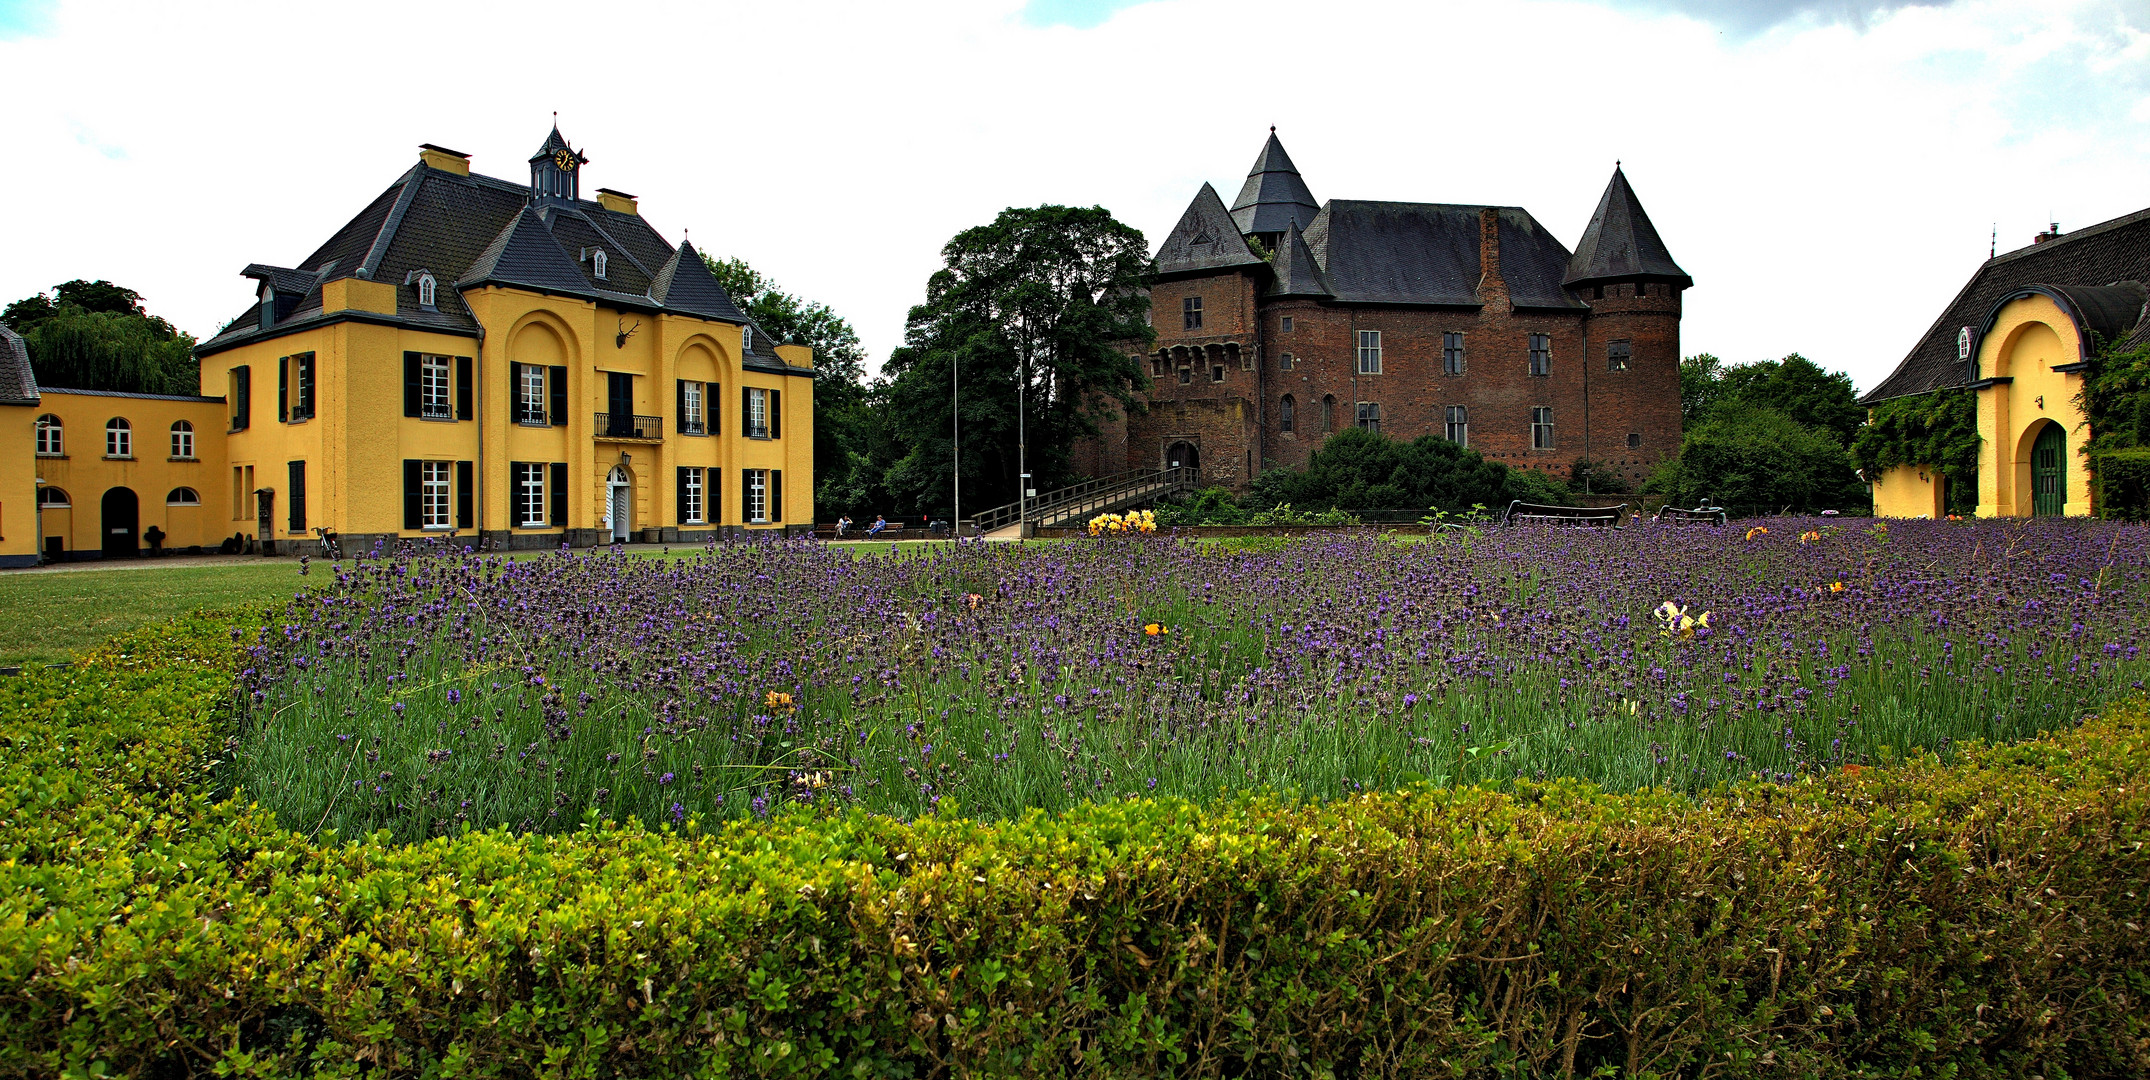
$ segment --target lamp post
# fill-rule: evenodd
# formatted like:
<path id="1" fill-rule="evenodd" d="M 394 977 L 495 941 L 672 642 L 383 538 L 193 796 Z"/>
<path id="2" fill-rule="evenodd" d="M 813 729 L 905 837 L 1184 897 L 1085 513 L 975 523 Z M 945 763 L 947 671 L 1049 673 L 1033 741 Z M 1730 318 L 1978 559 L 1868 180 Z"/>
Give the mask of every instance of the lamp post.
<path id="1" fill-rule="evenodd" d="M 954 536 L 961 537 L 960 493 L 960 355 L 951 355 L 952 398 L 951 431 L 952 437 L 953 505 L 951 520 Z"/>
<path id="2" fill-rule="evenodd" d="M 1027 501 L 1030 494 L 1031 477 L 1027 467 L 1027 379 L 1029 354 L 1026 347 L 1019 362 L 1018 404 L 1019 478 L 1019 501 L 1018 539 L 1027 539 Z"/>

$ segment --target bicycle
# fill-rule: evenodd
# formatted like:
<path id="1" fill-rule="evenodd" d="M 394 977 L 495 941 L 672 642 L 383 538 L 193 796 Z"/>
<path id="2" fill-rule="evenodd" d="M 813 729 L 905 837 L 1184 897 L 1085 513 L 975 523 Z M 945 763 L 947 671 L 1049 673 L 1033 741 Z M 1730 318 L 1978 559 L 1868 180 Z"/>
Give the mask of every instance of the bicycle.
<path id="1" fill-rule="evenodd" d="M 339 561 L 342 557 L 337 533 L 323 527 L 316 527 L 311 530 L 318 539 L 322 557 L 331 561 Z"/>

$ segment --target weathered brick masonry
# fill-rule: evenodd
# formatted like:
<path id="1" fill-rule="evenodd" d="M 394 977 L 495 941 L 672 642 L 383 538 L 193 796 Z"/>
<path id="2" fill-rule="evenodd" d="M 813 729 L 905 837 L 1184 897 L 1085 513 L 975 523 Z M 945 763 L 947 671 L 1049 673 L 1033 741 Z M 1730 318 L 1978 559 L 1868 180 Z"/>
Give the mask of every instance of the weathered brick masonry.
<path id="1" fill-rule="evenodd" d="M 1098 475 L 1177 462 L 1199 465 L 1205 481 L 1241 489 L 1265 467 L 1303 467 L 1327 434 L 1358 422 L 1403 439 L 1449 436 L 1453 409 L 1457 438 L 1502 463 L 1565 475 L 1577 458 L 1604 461 L 1635 479 L 1678 449 L 1681 437 L 1678 374 L 1681 294 L 1692 282 L 1670 256 L 1617 167 L 1577 251 L 1571 253 L 1521 208 L 1333 200 L 1318 206 L 1273 133 L 1232 208 L 1206 183 L 1157 254 L 1159 277 L 1150 297 L 1157 340 L 1146 359 L 1155 384 L 1145 412 L 1100 423 L 1102 434 L 1078 450 L 1077 466 Z"/>

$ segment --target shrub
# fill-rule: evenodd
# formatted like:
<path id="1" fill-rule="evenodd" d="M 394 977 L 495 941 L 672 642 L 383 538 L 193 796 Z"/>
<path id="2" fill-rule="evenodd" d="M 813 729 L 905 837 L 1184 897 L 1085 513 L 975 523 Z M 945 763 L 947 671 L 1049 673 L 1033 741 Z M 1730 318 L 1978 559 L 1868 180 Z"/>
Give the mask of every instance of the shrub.
<path id="1" fill-rule="evenodd" d="M 1680 456 L 1659 467 L 1644 484 L 1643 491 L 1678 506 L 1721 505 L 1746 513 L 1809 512 L 1825 509 L 1866 508 L 1871 504 L 1842 444 L 1828 431 L 1803 425 L 1772 409 L 1719 409 L 1685 434 Z"/>
<path id="2" fill-rule="evenodd" d="M 1948 388 L 1917 396 L 1889 400 L 1874 406 L 1870 423 L 1859 429 L 1851 444 L 1853 461 L 1871 483 L 1889 469 L 1901 465 L 1927 466 L 1947 478 L 1952 512 L 1969 513 L 1976 505 L 1978 457 L 1983 440 L 1978 431 L 1976 393 L 1966 388 Z"/>
<path id="3" fill-rule="evenodd" d="M 1184 503 L 1165 503 L 1156 508 L 1156 521 L 1161 528 L 1185 525 L 1244 525 L 1247 521 L 1247 512 L 1239 504 L 1228 489 L 1216 486 L 1201 489 Z"/>
<path id="4" fill-rule="evenodd" d="M 988 825 L 949 816 L 907 822 L 857 813 L 703 828 L 600 823 L 561 837 L 477 832 L 410 845 L 325 836 L 204 793 L 217 775 L 231 660 L 219 625 L 194 619 L 104 649 L 75 668 L 0 682 L 0 1059 L 5 1075 L 456 1076 L 1429 1075 L 2125 1077 L 2150 1071 L 2150 790 L 2150 719 L 2140 705 L 2028 744 L 1969 750 L 1958 766 L 1922 758 L 1785 785 L 1737 784 L 1690 798 L 1656 791 L 1617 797 L 1578 782 L 1518 786 L 1512 793 L 1418 788 L 1315 805 L 1255 795 L 1210 805 L 1136 799 Z"/>
<path id="5" fill-rule="evenodd" d="M 2143 520 L 2150 517 L 2150 447 L 2118 447 L 2092 450 L 2091 462 L 2099 487 L 2099 512 L 2104 516 L 2124 520 Z"/>
<path id="6" fill-rule="evenodd" d="M 1328 437 L 1304 470 L 1273 469 L 1258 476 L 1252 486 L 1250 504 L 1331 507 L 1357 512 L 1390 511 L 1434 507 L 1455 512 L 1476 504 L 1503 505 L 1517 497 L 1536 502 L 1570 503 L 1571 499 L 1559 480 L 1536 470 L 1513 470 L 1452 442 L 1426 435 L 1406 444 L 1365 429 L 1348 428 Z"/>

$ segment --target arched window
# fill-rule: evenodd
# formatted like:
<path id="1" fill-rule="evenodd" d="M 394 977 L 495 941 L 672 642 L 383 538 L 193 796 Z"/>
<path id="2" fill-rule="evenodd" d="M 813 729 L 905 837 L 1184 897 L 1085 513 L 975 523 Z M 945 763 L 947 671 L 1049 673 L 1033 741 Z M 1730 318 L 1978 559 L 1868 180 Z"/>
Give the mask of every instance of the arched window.
<path id="1" fill-rule="evenodd" d="M 421 307 L 429 309 L 436 307 L 437 295 L 437 286 L 436 279 L 430 274 L 421 274 L 417 280 L 418 294 L 418 301 Z"/>
<path id="2" fill-rule="evenodd" d="M 194 429 L 189 421 L 181 420 L 171 425 L 171 457 L 175 459 L 193 459 L 195 455 L 194 444 Z"/>
<path id="3" fill-rule="evenodd" d="M 599 280 L 606 280 L 608 272 L 606 254 L 602 249 L 592 251 L 593 276 Z"/>
<path id="4" fill-rule="evenodd" d="M 63 489 L 52 486 L 43 486 L 38 489 L 38 502 L 41 507 L 50 508 L 67 508 L 72 505 L 68 495 Z"/>
<path id="5" fill-rule="evenodd" d="M 127 419 L 115 417 L 108 421 L 105 429 L 106 437 L 106 456 L 112 458 L 132 458 L 131 427 Z"/>
<path id="6" fill-rule="evenodd" d="M 64 453 L 63 432 L 63 423 L 55 414 L 46 414 L 39 417 L 36 422 L 36 454 L 43 456 L 59 456 Z"/>
<path id="7" fill-rule="evenodd" d="M 1321 422 L 1323 433 L 1335 431 L 1335 412 L 1336 400 L 1333 395 L 1325 395 L 1322 400 L 1321 407 Z"/>
<path id="8" fill-rule="evenodd" d="M 199 495 L 194 489 L 187 487 L 178 487 L 168 493 L 166 501 L 167 506 L 199 506 L 201 501 Z"/>
<path id="9" fill-rule="evenodd" d="M 1283 396 L 1280 402 L 1279 418 L 1280 422 L 1279 431 L 1284 432 L 1293 432 L 1295 428 L 1295 401 L 1292 395 L 1287 394 Z"/>

